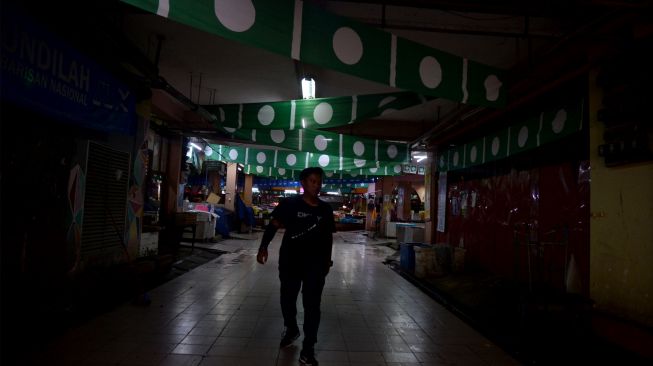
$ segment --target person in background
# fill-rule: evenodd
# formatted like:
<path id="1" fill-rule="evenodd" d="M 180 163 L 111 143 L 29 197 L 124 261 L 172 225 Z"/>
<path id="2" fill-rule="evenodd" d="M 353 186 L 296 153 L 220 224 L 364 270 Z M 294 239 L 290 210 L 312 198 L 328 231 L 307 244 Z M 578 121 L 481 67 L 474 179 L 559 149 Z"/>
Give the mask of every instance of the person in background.
<path id="1" fill-rule="evenodd" d="M 305 365 L 318 365 L 314 351 L 321 314 L 320 308 L 321 298 L 326 276 L 333 264 L 331 259 L 333 236 L 335 224 L 331 206 L 318 198 L 322 185 L 324 173 L 321 168 L 313 167 L 302 170 L 299 178 L 305 193 L 282 200 L 271 214 L 270 224 L 266 228 L 257 255 L 257 261 L 261 264 L 266 264 L 268 257 L 268 246 L 279 228 L 286 228 L 279 251 L 279 276 L 281 284 L 280 299 L 285 329 L 280 344 L 280 348 L 290 346 L 300 335 L 296 317 L 297 312 L 296 305 L 298 293 L 302 289 L 302 300 L 304 308 L 304 337 L 299 362 Z"/>

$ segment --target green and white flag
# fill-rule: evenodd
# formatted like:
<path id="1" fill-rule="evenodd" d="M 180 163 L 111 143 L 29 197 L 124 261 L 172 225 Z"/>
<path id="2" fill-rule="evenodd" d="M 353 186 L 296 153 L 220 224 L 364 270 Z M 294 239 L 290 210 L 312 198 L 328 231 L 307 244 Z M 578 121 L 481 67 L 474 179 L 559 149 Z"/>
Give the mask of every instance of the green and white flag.
<path id="1" fill-rule="evenodd" d="M 465 144 L 465 167 L 469 167 L 482 164 L 484 163 L 484 137 L 473 141 L 469 143 Z"/>
<path id="2" fill-rule="evenodd" d="M 159 15 L 222 37 L 267 50 L 295 59 L 394 87 L 465 103 L 497 107 L 505 104 L 505 92 L 507 88 L 501 71 L 486 65 L 482 65 L 437 49 L 411 42 L 395 35 L 328 12 L 318 5 L 298 0 L 202 0 L 194 1 L 172 0 L 122 0 L 122 1 Z"/>
<path id="3" fill-rule="evenodd" d="M 245 165 L 243 171 L 248 174 L 264 177 L 267 177 L 279 179 L 298 179 L 301 170 L 291 170 L 283 168 L 277 168 L 261 165 Z M 368 179 L 382 176 L 367 174 L 366 170 L 335 171 L 329 170 L 325 170 L 324 181 L 334 179 Z"/>
<path id="4" fill-rule="evenodd" d="M 582 130 L 583 126 L 583 111 L 584 101 L 564 106 L 541 113 L 540 118 L 541 122 L 539 132 L 537 136 L 538 141 L 538 145 L 554 141 L 574 133 Z"/>
<path id="5" fill-rule="evenodd" d="M 510 128 L 507 128 L 486 136 L 485 151 L 485 162 L 493 161 L 505 158 L 509 156 L 510 134 Z M 453 170 L 461 167 L 451 167 L 452 171 Z"/>
<path id="6" fill-rule="evenodd" d="M 376 175 L 394 175 L 400 173 L 395 170 L 395 166 L 400 166 L 400 164 L 386 162 L 370 161 L 362 165 L 355 159 L 349 158 L 342 158 L 326 154 L 319 154 L 308 152 L 303 152 L 290 150 L 268 149 L 263 149 L 248 147 L 209 144 L 214 152 L 207 160 L 217 160 L 227 162 L 239 163 L 244 165 L 248 165 L 277 168 L 281 168 L 289 170 L 300 170 L 309 167 L 320 167 L 327 171 L 358 171 L 357 174 Z"/>
<path id="7" fill-rule="evenodd" d="M 214 105 L 203 105 L 205 109 L 216 116 L 216 124 L 224 128 L 235 129 L 283 129 L 287 130 L 302 129 L 316 129 L 336 127 L 351 124 L 363 120 L 382 115 L 390 114 L 395 111 L 421 104 L 434 98 L 430 96 L 425 96 L 410 92 L 399 92 L 395 93 L 387 93 L 311 99 L 273 102 Z"/>
<path id="8" fill-rule="evenodd" d="M 449 166 L 453 169 L 459 169 L 465 167 L 465 145 L 460 145 L 451 149 L 451 153 L 449 155 Z"/>
<path id="9" fill-rule="evenodd" d="M 259 176 L 270 177 L 280 179 L 298 179 L 300 171 L 293 170 L 282 168 L 277 168 L 269 166 L 259 165 L 245 165 L 243 171 L 247 174 L 255 175 Z"/>
<path id="10" fill-rule="evenodd" d="M 514 124 L 510 129 L 509 155 L 513 155 L 525 151 L 532 149 L 539 146 L 537 138 L 539 131 L 540 121 L 536 118 L 530 118 L 521 123 Z"/>
<path id="11" fill-rule="evenodd" d="M 388 85 L 390 73 L 391 45 L 391 34 L 362 24 L 347 18 L 328 13 L 322 8 L 304 1 L 303 6 L 300 60 L 306 62 Z"/>
<path id="12" fill-rule="evenodd" d="M 224 132 L 231 133 L 235 139 L 267 146 L 288 149 L 303 152 L 309 152 L 329 155 L 344 159 L 349 158 L 356 160 L 358 168 L 368 165 L 370 161 L 406 163 L 408 159 L 408 144 L 346 135 L 320 130 L 302 129 L 298 130 L 240 129 L 232 132 L 227 128 L 222 128 Z"/>
<path id="13" fill-rule="evenodd" d="M 574 103 L 543 111 L 534 116 L 527 118 L 522 122 L 515 123 L 508 127 L 494 132 L 481 138 L 456 147 L 439 152 L 436 157 L 438 171 L 444 171 L 461 169 L 501 159 L 530 150 L 551 142 L 559 140 L 583 129 L 583 116 L 584 100 Z"/>

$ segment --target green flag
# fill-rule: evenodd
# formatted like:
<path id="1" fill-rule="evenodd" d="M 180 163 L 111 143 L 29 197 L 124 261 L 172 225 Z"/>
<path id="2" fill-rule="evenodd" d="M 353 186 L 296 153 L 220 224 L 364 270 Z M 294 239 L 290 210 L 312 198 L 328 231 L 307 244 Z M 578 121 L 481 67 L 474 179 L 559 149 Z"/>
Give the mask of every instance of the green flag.
<path id="1" fill-rule="evenodd" d="M 384 84 L 388 83 L 390 63 L 390 34 L 374 28 L 363 25 L 347 18 L 334 15 L 327 12 L 323 9 L 305 1 L 303 7 L 300 60 L 309 63 L 323 66 L 331 69 L 358 76 L 368 80 L 376 81 Z"/>
<path id="2" fill-rule="evenodd" d="M 146 10 L 207 32 L 303 61 L 387 85 L 452 100 L 491 106 L 501 106 L 505 101 L 506 86 L 500 71 L 491 67 L 478 64 L 440 50 L 424 46 L 383 31 L 325 11 L 322 7 L 299 0 L 203 0 L 193 1 L 171 0 L 121 0 Z"/>
<path id="3" fill-rule="evenodd" d="M 484 138 L 480 138 L 469 143 L 465 144 L 465 167 L 468 167 L 483 164 L 484 162 L 483 158 L 484 150 Z"/>
<path id="4" fill-rule="evenodd" d="M 557 140 L 578 131 L 582 130 L 583 126 L 583 112 L 584 100 L 576 103 L 549 110 L 540 114 L 541 122 L 540 132 L 538 135 L 538 143 L 542 144 Z"/>
<path id="5" fill-rule="evenodd" d="M 510 135 L 509 154 L 512 155 L 538 147 L 537 135 L 538 136 L 540 121 L 536 118 L 530 118 L 521 123 L 514 124 L 510 129 L 511 133 Z"/>
<path id="6" fill-rule="evenodd" d="M 421 44 L 404 39 L 398 38 L 396 42 L 396 50 L 397 58 L 391 85 L 421 93 L 439 96 L 446 95 L 448 99 L 463 100 L 463 59 L 439 50 L 428 47 Z"/>

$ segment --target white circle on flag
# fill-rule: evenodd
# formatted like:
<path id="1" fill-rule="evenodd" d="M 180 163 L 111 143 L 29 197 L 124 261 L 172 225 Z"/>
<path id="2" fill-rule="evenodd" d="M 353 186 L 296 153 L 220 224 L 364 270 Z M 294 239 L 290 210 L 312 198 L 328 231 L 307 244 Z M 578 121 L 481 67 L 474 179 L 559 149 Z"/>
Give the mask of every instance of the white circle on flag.
<path id="1" fill-rule="evenodd" d="M 369 169 L 371 173 L 376 173 L 378 169 L 377 167 L 374 167 Z"/>
<path id="2" fill-rule="evenodd" d="M 214 0 L 214 12 L 221 24 L 233 32 L 243 32 L 248 30 L 255 23 L 256 15 L 256 11 L 252 1 L 246 0 Z"/>
<path id="3" fill-rule="evenodd" d="M 459 160 L 459 152 L 455 152 L 453 158 L 453 164 L 454 166 L 458 166 Z"/>
<path id="4" fill-rule="evenodd" d="M 278 173 L 283 176 L 284 175 L 286 174 L 286 169 L 282 168 L 278 168 Z"/>
<path id="5" fill-rule="evenodd" d="M 473 146 L 470 151 L 470 160 L 472 163 L 476 162 L 477 154 L 477 147 L 475 146 Z"/>
<path id="6" fill-rule="evenodd" d="M 528 139 L 528 130 L 527 126 L 523 126 L 520 130 L 518 136 L 518 146 L 520 147 L 524 147 Z"/>
<path id="7" fill-rule="evenodd" d="M 350 171 L 349 173 L 351 177 L 356 177 L 358 174 L 358 172 L 354 171 Z"/>
<path id="8" fill-rule="evenodd" d="M 354 165 L 359 168 L 363 167 L 365 165 L 366 161 L 365 159 L 354 159 Z"/>
<path id="9" fill-rule="evenodd" d="M 224 122 L 226 117 L 225 114 L 225 113 L 222 107 L 219 107 L 219 111 L 220 119 L 221 122 Z"/>
<path id="10" fill-rule="evenodd" d="M 257 161 L 259 164 L 263 164 L 265 162 L 266 158 L 266 156 L 264 152 L 259 152 L 256 157 Z"/>
<path id="11" fill-rule="evenodd" d="M 264 169 L 262 166 L 257 166 L 256 169 L 257 173 L 262 173 Z"/>
<path id="12" fill-rule="evenodd" d="M 210 145 L 209 147 L 208 145 L 207 145 L 204 150 L 205 155 L 207 156 L 211 156 L 213 154 L 213 150 Z"/>
<path id="13" fill-rule="evenodd" d="M 553 121 L 552 122 L 552 126 L 553 132 L 557 134 L 561 132 L 564 128 L 567 118 L 567 114 L 566 110 L 562 109 L 557 112 L 555 117 Z"/>
<path id="14" fill-rule="evenodd" d="M 322 125 L 328 123 L 332 119 L 333 115 L 333 109 L 330 104 L 326 102 L 322 102 L 317 105 L 314 110 L 313 115 L 314 119 L 318 124 Z"/>
<path id="15" fill-rule="evenodd" d="M 327 142 L 326 138 L 322 135 L 317 135 L 314 140 L 314 144 L 317 149 L 321 151 L 325 150 L 327 147 Z"/>
<path id="16" fill-rule="evenodd" d="M 402 168 L 401 169 L 401 165 L 395 165 L 393 169 L 395 173 L 398 173 L 396 174 L 400 173 Z"/>
<path id="17" fill-rule="evenodd" d="M 274 143 L 280 143 L 284 141 L 285 139 L 285 134 L 284 130 L 271 130 L 270 132 L 270 136 Z"/>
<path id="18" fill-rule="evenodd" d="M 498 154 L 500 146 L 500 141 L 498 137 L 495 137 L 492 142 L 492 148 L 491 146 L 492 155 L 495 156 Z"/>
<path id="19" fill-rule="evenodd" d="M 323 167 L 329 166 L 328 165 L 330 160 L 328 155 L 321 155 L 318 160 L 319 165 Z"/>
<path id="20" fill-rule="evenodd" d="M 333 173 L 331 172 L 327 172 L 324 174 L 328 177 L 332 177 L 333 175 Z"/>
<path id="21" fill-rule="evenodd" d="M 396 97 L 392 96 L 388 96 L 381 100 L 378 106 L 380 108 L 387 104 L 392 102 L 397 99 Z"/>
<path id="22" fill-rule="evenodd" d="M 251 140 L 255 142 L 256 142 L 256 129 L 252 129 L 252 135 Z"/>
<path id="23" fill-rule="evenodd" d="M 296 156 L 293 154 L 289 154 L 286 158 L 286 162 L 289 166 L 293 166 L 296 164 L 297 160 Z"/>
<path id="24" fill-rule="evenodd" d="M 353 146 L 353 150 L 354 152 L 357 156 L 361 156 L 364 154 L 365 148 L 364 144 L 360 141 L 356 141 Z"/>
<path id="25" fill-rule="evenodd" d="M 484 85 L 486 92 L 486 99 L 489 101 L 496 101 L 500 95 L 500 91 L 502 83 L 496 75 L 489 75 L 485 80 Z"/>
<path id="26" fill-rule="evenodd" d="M 222 127 L 229 133 L 234 133 L 236 130 L 236 128 L 228 127 Z"/>
<path id="27" fill-rule="evenodd" d="M 348 65 L 352 65 L 358 63 L 362 57 L 363 53 L 363 45 L 360 36 L 352 29 L 348 27 L 340 27 L 334 34 L 332 41 L 332 46 L 337 58 L 342 62 Z"/>
<path id="28" fill-rule="evenodd" d="M 387 155 L 392 159 L 393 159 L 397 156 L 398 152 L 397 147 L 394 145 L 390 145 L 387 149 Z"/>
<path id="29" fill-rule="evenodd" d="M 259 109 L 257 117 L 258 117 L 258 120 L 261 124 L 265 126 L 269 125 L 273 121 L 275 116 L 275 112 L 273 108 L 269 105 L 264 105 Z"/>
<path id="30" fill-rule="evenodd" d="M 238 151 L 234 149 L 233 149 L 229 151 L 229 158 L 232 160 L 236 160 L 238 157 Z"/>
<path id="31" fill-rule="evenodd" d="M 430 56 L 426 56 L 421 60 L 419 68 L 419 72 L 422 83 L 427 87 L 431 89 L 438 87 L 442 80 L 442 71 L 441 67 L 439 63 L 434 57 Z"/>

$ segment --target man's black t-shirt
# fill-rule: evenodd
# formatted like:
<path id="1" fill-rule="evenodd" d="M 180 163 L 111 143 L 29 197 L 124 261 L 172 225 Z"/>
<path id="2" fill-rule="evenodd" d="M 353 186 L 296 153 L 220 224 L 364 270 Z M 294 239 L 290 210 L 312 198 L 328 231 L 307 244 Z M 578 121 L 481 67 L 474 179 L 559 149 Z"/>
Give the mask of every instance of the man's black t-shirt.
<path id="1" fill-rule="evenodd" d="M 279 269 L 304 269 L 315 267 L 326 270 L 331 259 L 332 235 L 335 230 L 335 223 L 331 206 L 318 199 L 318 206 L 312 206 L 305 202 L 301 195 L 282 200 L 270 215 L 282 224 L 285 229 L 279 256 Z"/>

